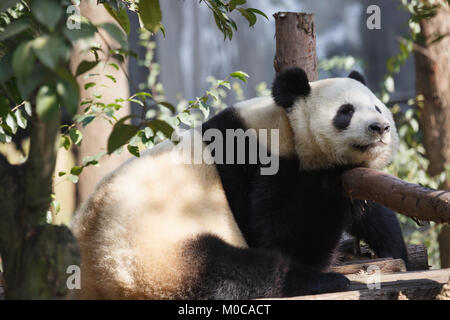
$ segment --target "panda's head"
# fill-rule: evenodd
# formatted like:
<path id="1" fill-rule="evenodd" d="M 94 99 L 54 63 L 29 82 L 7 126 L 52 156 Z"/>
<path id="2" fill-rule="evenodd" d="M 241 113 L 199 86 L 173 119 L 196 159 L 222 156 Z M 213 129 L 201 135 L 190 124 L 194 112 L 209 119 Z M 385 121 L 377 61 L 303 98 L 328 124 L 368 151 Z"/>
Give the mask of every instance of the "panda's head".
<path id="1" fill-rule="evenodd" d="M 294 135 L 295 152 L 299 156 L 302 169 L 316 169 L 327 168 L 339 165 L 354 165 L 375 168 L 381 168 L 387 165 L 395 154 L 398 146 L 398 137 L 394 121 L 390 110 L 366 87 L 364 79 L 358 72 L 354 71 L 346 78 L 334 78 L 309 82 L 306 74 L 301 68 L 288 68 L 279 73 L 275 79 L 272 88 L 272 95 L 276 104 L 285 109 Z"/>

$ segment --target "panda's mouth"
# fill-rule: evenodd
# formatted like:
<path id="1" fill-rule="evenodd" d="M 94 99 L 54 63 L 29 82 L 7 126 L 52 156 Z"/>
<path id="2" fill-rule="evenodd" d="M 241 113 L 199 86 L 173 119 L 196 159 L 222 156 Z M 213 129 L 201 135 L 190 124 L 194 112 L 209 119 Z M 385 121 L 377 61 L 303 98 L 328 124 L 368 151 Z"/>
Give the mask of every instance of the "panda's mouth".
<path id="1" fill-rule="evenodd" d="M 352 147 L 357 150 L 361 152 L 365 152 L 376 147 L 377 146 L 385 144 L 382 140 L 379 140 L 379 141 L 372 143 L 364 145 L 360 144 L 353 144 Z"/>

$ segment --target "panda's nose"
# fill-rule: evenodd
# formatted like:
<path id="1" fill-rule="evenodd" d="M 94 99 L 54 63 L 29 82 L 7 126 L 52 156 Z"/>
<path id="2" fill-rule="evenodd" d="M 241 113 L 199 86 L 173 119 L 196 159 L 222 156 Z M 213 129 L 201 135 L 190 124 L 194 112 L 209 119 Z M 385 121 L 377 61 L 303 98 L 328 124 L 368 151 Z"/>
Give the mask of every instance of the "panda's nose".
<path id="1" fill-rule="evenodd" d="M 369 132 L 377 134 L 382 135 L 390 131 L 390 124 L 386 122 L 385 123 L 375 122 L 371 124 L 368 126 Z"/>

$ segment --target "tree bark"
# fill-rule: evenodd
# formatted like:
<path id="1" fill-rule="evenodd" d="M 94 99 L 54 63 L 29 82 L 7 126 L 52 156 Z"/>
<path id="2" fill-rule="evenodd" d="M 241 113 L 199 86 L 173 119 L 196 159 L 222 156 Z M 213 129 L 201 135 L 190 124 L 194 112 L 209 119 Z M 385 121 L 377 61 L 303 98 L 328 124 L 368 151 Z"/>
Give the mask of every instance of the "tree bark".
<path id="1" fill-rule="evenodd" d="M 450 222 L 450 192 L 446 191 L 429 189 L 416 184 L 411 184 L 391 175 L 373 169 L 363 168 L 356 168 L 346 171 L 342 176 L 342 182 L 346 196 L 352 199 L 367 200 L 372 200 L 382 204 L 387 207 L 404 215 L 426 221 L 445 222 Z"/>
<path id="2" fill-rule="evenodd" d="M 430 162 L 429 171 L 431 175 L 440 174 L 444 169 L 446 164 L 450 164 L 450 46 L 450 36 L 446 36 L 438 41 L 432 42 L 437 36 L 448 34 L 450 30 L 450 7 L 441 0 L 437 2 L 444 6 L 437 11 L 437 15 L 430 19 L 425 19 L 420 22 L 421 32 L 427 43 L 422 44 L 422 50 L 414 51 L 416 68 L 416 93 L 424 96 L 423 108 L 421 112 L 420 123 L 424 138 L 424 146 L 426 150 L 426 155 Z M 444 225 L 438 238 L 440 250 L 441 267 L 450 267 L 450 225 Z M 441 188 L 450 190 L 450 183 L 448 178 Z"/>
<path id="3" fill-rule="evenodd" d="M 30 125 L 30 151 L 26 163 L 20 166 L 11 166 L 4 157 L 0 157 L 0 250 L 4 270 L 5 296 L 9 299 L 55 299 L 72 297 L 66 285 L 66 268 L 70 265 L 79 265 L 79 252 L 77 242 L 71 233 L 66 227 L 46 224 L 46 213 L 50 206 L 52 189 L 52 178 L 55 166 L 59 124 L 59 116 L 48 122 L 44 122 L 37 117 L 34 110 Z"/>
<path id="4" fill-rule="evenodd" d="M 289 12 L 279 12 L 274 14 L 276 25 L 276 52 L 274 60 L 274 66 L 276 73 L 285 68 L 294 66 L 301 67 L 307 74 L 309 81 L 314 81 L 318 80 L 318 72 L 316 48 L 316 40 L 314 18 L 313 14 Z"/>

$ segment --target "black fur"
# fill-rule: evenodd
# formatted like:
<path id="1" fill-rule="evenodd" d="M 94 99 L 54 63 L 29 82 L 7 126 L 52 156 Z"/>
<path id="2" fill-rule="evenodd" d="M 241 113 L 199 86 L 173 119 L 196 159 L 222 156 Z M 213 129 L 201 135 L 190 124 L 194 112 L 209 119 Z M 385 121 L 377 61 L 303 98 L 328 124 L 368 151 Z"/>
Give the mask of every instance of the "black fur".
<path id="1" fill-rule="evenodd" d="M 304 294 L 315 294 L 333 291 L 345 290 L 350 283 L 344 275 L 333 273 L 321 273 L 311 267 L 301 264 L 282 252 L 256 248 L 237 248 L 230 245 L 213 235 L 203 235 L 185 245 L 184 252 L 187 257 L 196 257 L 193 266 L 196 270 L 197 278 L 191 291 L 193 299 L 244 299 L 293 296 Z"/>
<path id="2" fill-rule="evenodd" d="M 382 113 L 378 106 L 375 106 L 376 111 L 381 114 L 382 114 Z"/>
<path id="3" fill-rule="evenodd" d="M 272 85 L 272 95 L 276 104 L 288 110 L 292 107 L 295 101 L 301 96 L 309 96 L 311 89 L 306 72 L 302 69 L 297 67 L 294 67 L 285 69 L 278 73 Z"/>
<path id="4" fill-rule="evenodd" d="M 364 240 L 380 255 L 406 259 L 406 251 L 399 226 L 393 214 L 378 204 L 359 202 L 355 204 L 342 196 L 341 174 L 348 167 L 338 167 L 320 170 L 300 171 L 300 160 L 296 157 L 280 158 L 279 171 L 274 175 L 260 175 L 260 164 L 216 164 L 228 202 L 238 225 L 251 249 L 237 249 L 210 238 L 203 238 L 193 247 L 204 253 L 206 263 L 201 290 L 206 297 L 225 298 L 289 295 L 341 290 L 346 282 L 343 276 L 325 274 L 319 272 L 327 267 L 344 229 L 348 228 L 351 233 Z M 228 108 L 203 124 L 203 132 L 210 128 L 219 129 L 226 140 L 225 129 L 246 129 L 234 108 Z M 267 250 L 254 250 L 258 248 Z"/>
<path id="5" fill-rule="evenodd" d="M 365 201 L 355 200 L 352 209 L 352 218 L 347 230 L 357 238 L 363 240 L 368 244 L 378 257 L 387 257 L 402 258 L 407 265 L 408 261 L 406 247 L 401 232 L 399 223 L 394 212 L 380 204 L 370 201 Z"/>
<path id="6" fill-rule="evenodd" d="M 366 82 L 364 76 L 359 73 L 358 71 L 352 71 L 348 76 L 348 78 L 350 78 L 358 81 L 365 85 L 366 85 Z"/>
<path id="7" fill-rule="evenodd" d="M 355 110 L 353 105 L 349 104 L 343 104 L 339 109 L 334 117 L 332 122 L 334 127 L 339 130 L 344 130 L 349 126 Z"/>

